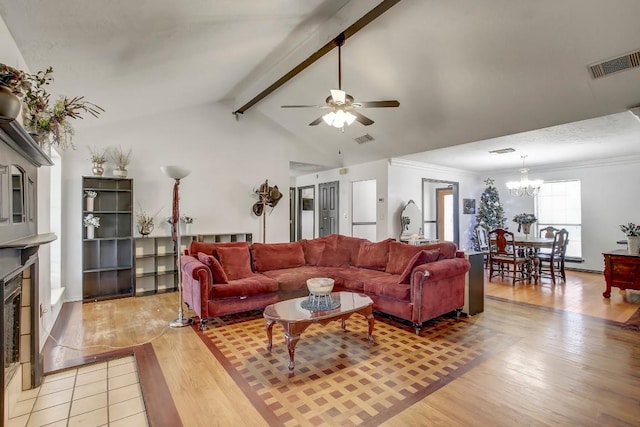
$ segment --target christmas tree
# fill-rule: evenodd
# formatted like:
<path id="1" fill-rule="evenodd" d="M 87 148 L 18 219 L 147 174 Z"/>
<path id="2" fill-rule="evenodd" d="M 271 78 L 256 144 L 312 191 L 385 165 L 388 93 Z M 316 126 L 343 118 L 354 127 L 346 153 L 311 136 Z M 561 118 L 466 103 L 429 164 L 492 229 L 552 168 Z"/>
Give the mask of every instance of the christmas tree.
<path id="1" fill-rule="evenodd" d="M 488 178 L 484 181 L 487 186 L 482 194 L 478 211 L 476 217 L 476 227 L 481 226 L 485 228 L 488 232 L 497 228 L 505 228 L 506 218 L 504 214 L 504 210 L 499 198 L 499 194 L 496 187 L 493 185 L 495 180 Z M 479 249 L 475 232 L 471 239 L 476 250 Z"/>

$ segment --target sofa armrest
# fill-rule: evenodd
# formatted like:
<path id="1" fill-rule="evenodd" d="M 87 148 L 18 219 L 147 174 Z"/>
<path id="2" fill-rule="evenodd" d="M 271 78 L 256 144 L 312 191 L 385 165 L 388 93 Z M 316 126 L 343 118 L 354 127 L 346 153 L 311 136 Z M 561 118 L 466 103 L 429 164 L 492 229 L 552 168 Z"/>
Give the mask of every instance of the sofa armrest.
<path id="1" fill-rule="evenodd" d="M 457 275 L 466 273 L 470 269 L 470 265 L 469 261 L 463 258 L 454 258 L 450 259 L 445 259 L 430 263 L 416 266 L 412 273 L 412 282 L 419 282 L 423 275 L 428 277 L 425 280 L 434 281 L 445 279 Z"/>
<path id="2" fill-rule="evenodd" d="M 181 256 L 181 265 L 183 296 L 185 301 L 196 313 L 202 319 L 208 317 L 208 301 L 211 295 L 212 279 L 212 275 L 210 269 L 196 258 L 189 255 Z"/>

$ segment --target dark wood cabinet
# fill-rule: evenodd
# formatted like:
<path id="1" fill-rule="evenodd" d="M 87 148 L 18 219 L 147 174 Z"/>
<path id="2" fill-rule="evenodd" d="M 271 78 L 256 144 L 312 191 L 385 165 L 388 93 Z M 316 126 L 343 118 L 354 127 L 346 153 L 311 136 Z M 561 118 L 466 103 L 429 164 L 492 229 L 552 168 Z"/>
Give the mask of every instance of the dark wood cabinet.
<path id="1" fill-rule="evenodd" d="M 640 255 L 630 255 L 627 250 L 620 249 L 603 253 L 604 259 L 604 273 L 606 284 L 606 289 L 603 295 L 606 299 L 610 297 L 612 287 L 616 287 L 622 290 L 629 289 L 640 290 Z"/>
<path id="2" fill-rule="evenodd" d="M 133 179 L 104 177 L 83 177 L 82 184 L 83 209 L 82 214 L 84 219 L 89 213 L 100 218 L 100 227 L 95 228 L 95 238 L 87 238 L 87 230 L 83 223 L 82 262 L 83 288 L 83 301 L 92 301 L 133 295 L 134 276 L 133 271 Z M 85 195 L 88 190 L 97 193 L 92 211 L 87 209 L 86 199 Z"/>

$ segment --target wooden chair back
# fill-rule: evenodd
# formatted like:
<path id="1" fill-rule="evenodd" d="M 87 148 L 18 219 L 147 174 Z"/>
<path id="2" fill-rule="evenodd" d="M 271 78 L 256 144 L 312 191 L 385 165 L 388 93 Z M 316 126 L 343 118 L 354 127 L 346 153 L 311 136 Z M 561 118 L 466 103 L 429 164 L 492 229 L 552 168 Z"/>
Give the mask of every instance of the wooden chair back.
<path id="1" fill-rule="evenodd" d="M 489 234 L 490 240 L 492 244 L 489 246 L 490 254 L 497 256 L 513 256 L 515 259 L 515 242 L 514 233 L 503 229 L 494 229 Z"/>
<path id="2" fill-rule="evenodd" d="M 548 226 L 539 230 L 540 236 L 540 237 L 547 238 L 554 238 L 554 237 L 559 230 L 560 232 L 560 230 L 552 226 Z"/>
<path id="3" fill-rule="evenodd" d="M 484 227 L 480 226 L 477 226 L 475 231 L 476 233 L 476 238 L 479 246 L 479 250 L 482 251 L 488 251 L 489 247 L 488 235 L 487 231 Z"/>

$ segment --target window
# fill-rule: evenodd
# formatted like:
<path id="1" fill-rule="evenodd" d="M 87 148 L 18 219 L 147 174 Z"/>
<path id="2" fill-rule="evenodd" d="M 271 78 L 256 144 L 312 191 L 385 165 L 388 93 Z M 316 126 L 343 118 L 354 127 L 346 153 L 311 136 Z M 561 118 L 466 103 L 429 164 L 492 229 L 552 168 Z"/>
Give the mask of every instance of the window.
<path id="1" fill-rule="evenodd" d="M 569 233 L 569 243 L 567 247 L 566 258 L 582 258 L 581 245 L 581 186 L 579 180 L 569 180 L 567 181 L 556 181 L 544 182 L 539 193 L 536 197 L 536 213 L 538 220 L 538 229 L 543 228 L 548 226 L 552 226 L 559 229 L 565 228 Z"/>

